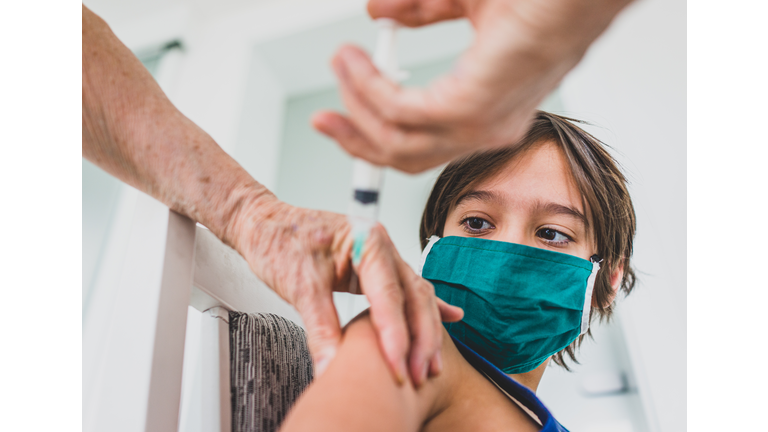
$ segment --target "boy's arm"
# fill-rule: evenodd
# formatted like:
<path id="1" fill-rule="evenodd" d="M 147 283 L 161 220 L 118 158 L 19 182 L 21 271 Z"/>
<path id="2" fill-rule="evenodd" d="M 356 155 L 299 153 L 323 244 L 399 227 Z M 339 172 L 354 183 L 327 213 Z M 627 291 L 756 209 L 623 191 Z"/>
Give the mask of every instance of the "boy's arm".
<path id="1" fill-rule="evenodd" d="M 440 388 L 445 386 L 446 372 L 435 378 L 429 380 L 417 390 L 409 378 L 404 384 L 399 386 L 388 369 L 378 345 L 370 317 L 367 310 L 350 323 L 345 329 L 340 349 L 324 374 L 315 380 L 292 408 L 280 430 L 281 432 L 316 431 L 418 431 L 426 418 L 441 408 Z"/>

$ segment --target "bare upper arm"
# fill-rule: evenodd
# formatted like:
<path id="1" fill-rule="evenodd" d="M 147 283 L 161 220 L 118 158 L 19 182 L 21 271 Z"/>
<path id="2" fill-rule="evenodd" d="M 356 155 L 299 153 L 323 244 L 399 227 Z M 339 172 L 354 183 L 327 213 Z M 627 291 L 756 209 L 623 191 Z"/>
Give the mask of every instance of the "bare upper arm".
<path id="1" fill-rule="evenodd" d="M 398 386 L 381 353 L 369 315 L 365 312 L 346 326 L 339 350 L 323 375 L 317 378 L 300 398 L 290 412 L 280 431 L 341 431 L 345 430 L 388 431 L 418 431 L 433 405 L 435 382 L 429 382 L 417 391 L 410 381 Z"/>
<path id="2" fill-rule="evenodd" d="M 538 430 L 539 426 L 480 373 L 465 361 L 445 331 L 441 350 L 445 368 L 439 376 L 431 378 L 419 389 L 415 389 L 410 380 L 398 386 L 381 353 L 371 319 L 366 311 L 346 326 L 339 351 L 322 376 L 316 378 L 289 413 L 280 432 L 313 431 L 419 431 L 425 426 L 430 430 L 468 429 L 495 430 L 502 428 L 512 430 Z M 461 401 L 457 404 L 453 400 L 455 396 Z"/>

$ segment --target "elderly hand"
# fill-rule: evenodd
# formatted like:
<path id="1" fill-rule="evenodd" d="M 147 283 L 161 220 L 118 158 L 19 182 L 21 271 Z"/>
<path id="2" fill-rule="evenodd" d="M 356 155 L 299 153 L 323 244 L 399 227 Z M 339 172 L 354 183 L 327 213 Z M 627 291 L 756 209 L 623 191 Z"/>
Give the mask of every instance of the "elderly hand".
<path id="1" fill-rule="evenodd" d="M 115 36 L 104 21 L 83 6 L 83 77 L 82 81 L 83 137 L 83 156 L 125 182 L 153 196 L 173 209 L 205 225 L 217 236 L 244 256 L 257 276 L 298 309 L 305 323 L 317 372 L 321 373 L 340 343 L 341 331 L 332 299 L 332 292 L 348 290 L 352 269 L 350 263 L 351 231 L 344 216 L 292 207 L 281 202 L 257 182 L 208 135 L 174 107 L 143 65 Z M 436 299 L 432 285 L 416 275 L 402 260 L 382 227 L 376 226 L 368 239 L 358 272 L 362 291 L 368 296 L 382 351 L 397 378 L 402 382 L 409 370 L 416 385 L 422 383 L 428 372 L 439 373 L 441 364 L 439 349 L 441 345 L 440 313 L 447 322 L 461 319 L 461 309 L 449 306 Z"/>
<path id="2" fill-rule="evenodd" d="M 321 112 L 312 119 L 317 129 L 336 140 L 352 155 L 382 166 L 390 166 L 411 173 L 420 172 L 472 151 L 509 145 L 522 137 L 538 105 L 579 61 L 588 47 L 603 31 L 628 0 L 369 0 L 368 11 L 373 18 L 388 17 L 408 26 L 416 27 L 444 20 L 467 17 L 477 31 L 474 43 L 460 59 L 454 71 L 425 89 L 404 89 L 380 75 L 365 52 L 352 46 L 341 47 L 333 59 L 332 64 L 340 83 L 342 98 L 349 112 L 349 117 L 331 112 Z"/>
<path id="3" fill-rule="evenodd" d="M 341 331 L 332 297 L 332 291 L 349 291 L 352 270 L 350 256 L 352 241 L 350 226 L 345 216 L 326 212 L 293 207 L 277 200 L 272 194 L 265 194 L 251 201 L 238 212 L 227 239 L 246 259 L 257 276 L 299 311 L 307 328 L 310 348 L 317 373 L 322 373 L 341 341 Z M 439 374 L 441 367 L 440 349 L 442 337 L 441 313 L 444 321 L 456 321 L 462 318 L 462 311 L 437 299 L 432 285 L 416 275 L 400 257 L 382 226 L 376 225 L 368 238 L 358 271 L 361 289 L 371 303 L 371 315 L 383 354 L 398 381 L 403 382 L 409 371 L 414 383 L 419 386 L 430 375 Z"/>

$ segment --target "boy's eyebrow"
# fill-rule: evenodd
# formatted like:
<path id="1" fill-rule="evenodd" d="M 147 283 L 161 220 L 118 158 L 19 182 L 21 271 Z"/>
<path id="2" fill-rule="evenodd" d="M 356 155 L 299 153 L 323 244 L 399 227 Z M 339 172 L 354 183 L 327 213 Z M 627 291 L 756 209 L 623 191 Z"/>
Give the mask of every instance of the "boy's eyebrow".
<path id="1" fill-rule="evenodd" d="M 505 200 L 498 194 L 494 192 L 488 191 L 477 190 L 473 190 L 462 195 L 457 199 L 455 206 L 459 206 L 463 201 L 468 200 L 475 200 L 485 202 L 491 202 L 499 205 L 503 205 Z"/>
<path id="2" fill-rule="evenodd" d="M 554 202 L 536 201 L 533 207 L 533 211 L 542 213 L 566 215 L 576 219 L 586 227 L 590 226 L 588 220 L 584 214 L 578 210 L 570 206 Z M 490 191 L 474 190 L 460 196 L 456 203 L 457 208 L 463 202 L 469 200 L 475 200 L 483 202 L 490 202 L 501 206 L 505 205 L 505 201 L 503 197 L 497 193 Z"/>
<path id="3" fill-rule="evenodd" d="M 573 207 L 553 202 L 549 202 L 537 201 L 534 206 L 534 211 L 552 214 L 558 214 L 570 216 L 580 221 L 585 227 L 589 226 L 588 220 L 584 214 Z"/>

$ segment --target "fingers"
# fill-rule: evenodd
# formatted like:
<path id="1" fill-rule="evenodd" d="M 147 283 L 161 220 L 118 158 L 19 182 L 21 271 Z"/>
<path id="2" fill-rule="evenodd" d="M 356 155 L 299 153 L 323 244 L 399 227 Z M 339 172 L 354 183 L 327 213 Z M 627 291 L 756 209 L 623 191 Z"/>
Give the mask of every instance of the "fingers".
<path id="1" fill-rule="evenodd" d="M 408 372 L 406 361 L 410 343 L 410 335 L 406 324 L 405 307 L 405 296 L 402 288 L 396 263 L 396 252 L 381 225 L 376 225 L 371 231 L 365 247 L 363 258 L 358 269 L 360 276 L 360 284 L 371 305 L 371 321 L 376 331 L 383 354 L 398 383 L 401 384 L 405 382 Z"/>
<path id="2" fill-rule="evenodd" d="M 385 17 L 394 19 L 406 26 L 416 27 L 433 23 L 439 21 L 458 18 L 464 16 L 464 12 L 462 6 L 458 1 L 451 0 L 370 0 L 368 4 L 368 12 L 373 19 Z"/>
<path id="3" fill-rule="evenodd" d="M 368 58 L 361 50 L 353 47 L 345 47 L 340 50 L 332 63 L 339 78 L 342 100 L 350 114 L 349 118 L 333 113 L 324 112 L 312 119 L 316 128 L 334 139 L 350 154 L 380 166 L 390 166 L 409 173 L 417 173 L 450 160 L 464 150 L 445 143 L 446 135 L 456 124 L 451 122 L 462 105 L 447 101 L 456 93 L 441 91 L 447 86 L 441 85 L 425 90 L 403 90 L 380 75 Z M 428 103 L 438 99 L 441 103 Z"/>
<path id="4" fill-rule="evenodd" d="M 408 131 L 396 125 L 386 123 L 375 115 L 370 109 L 349 87 L 342 85 L 340 88 L 343 101 L 355 118 L 350 119 L 333 112 L 320 112 L 311 119 L 314 127 L 335 140 L 351 155 L 368 161 L 378 166 L 390 166 L 409 173 L 417 173 L 440 164 L 449 159 L 450 155 L 444 154 L 448 148 L 438 146 L 434 135 L 418 131 Z M 377 141 L 372 141 L 369 137 Z"/>
<path id="5" fill-rule="evenodd" d="M 431 122 L 428 106 L 423 91 L 403 89 L 382 75 L 365 52 L 354 46 L 348 45 L 339 49 L 332 61 L 333 68 L 342 86 L 355 93 L 380 117 L 387 122 L 408 125 L 418 125 L 422 126 Z"/>
<path id="6" fill-rule="evenodd" d="M 360 267 L 361 281 L 362 287 L 371 305 L 371 318 L 378 335 L 384 356 L 390 364 L 398 380 L 404 379 L 405 374 L 409 374 L 415 386 L 419 387 L 427 380 L 428 376 L 439 374 L 442 368 L 442 359 L 440 355 L 443 333 L 438 304 L 432 284 L 415 274 L 411 268 L 400 258 L 382 226 L 378 225 L 372 229 Z M 450 319 L 457 318 L 461 312 L 455 308 L 444 305 Z"/>
<path id="7" fill-rule="evenodd" d="M 464 315 L 464 311 L 459 307 L 451 305 L 447 303 L 441 299 L 436 297 L 437 305 L 440 312 L 442 322 L 456 322 L 461 320 Z"/>
<path id="8" fill-rule="evenodd" d="M 336 311 L 333 303 L 331 290 L 323 289 L 319 286 L 298 297 L 296 306 L 304 322 L 307 331 L 309 348 L 312 355 L 316 378 L 324 372 L 335 355 L 341 340 L 341 330 Z"/>
<path id="9" fill-rule="evenodd" d="M 411 149 L 405 152 L 399 152 L 392 148 L 383 147 L 370 141 L 367 137 L 362 134 L 349 119 L 335 112 L 324 111 L 316 114 L 312 117 L 312 124 L 317 130 L 335 140 L 347 152 L 354 157 L 360 158 L 379 166 L 389 166 L 411 174 L 415 174 L 443 163 L 445 158 L 443 152 L 428 153 L 419 157 L 412 157 L 416 145 L 414 144 Z"/>
<path id="10" fill-rule="evenodd" d="M 389 147 L 402 147 L 406 138 L 404 131 L 395 124 L 386 121 L 374 111 L 368 103 L 352 85 L 346 75 L 346 70 L 343 66 L 337 74 L 342 77 L 340 81 L 340 91 L 343 102 L 350 114 L 351 124 L 355 127 L 343 131 L 349 137 L 353 131 L 358 131 L 360 137 L 365 137 L 365 141 L 371 144 L 371 152 L 370 156 L 371 162 L 376 163 L 385 159 L 388 149 L 379 144 L 383 142 Z"/>
<path id="11" fill-rule="evenodd" d="M 375 145 L 374 145 L 363 136 L 349 119 L 335 112 L 324 111 L 316 114 L 311 119 L 313 127 L 336 141 L 352 156 L 365 159 L 377 165 L 384 165 L 382 156 Z"/>
<path id="12" fill-rule="evenodd" d="M 420 387 L 426 381 L 428 376 L 439 374 L 441 370 L 441 359 L 440 352 L 443 334 L 438 307 L 432 284 L 415 274 L 412 270 L 403 260 L 399 259 L 398 266 L 406 299 L 406 311 L 411 337 L 411 348 L 409 362 L 411 376 L 416 387 Z"/>

